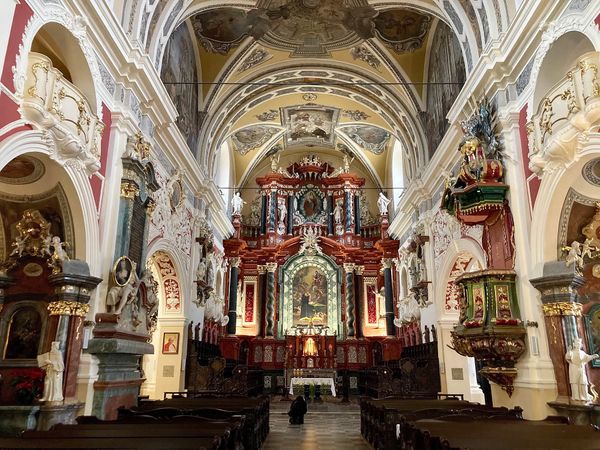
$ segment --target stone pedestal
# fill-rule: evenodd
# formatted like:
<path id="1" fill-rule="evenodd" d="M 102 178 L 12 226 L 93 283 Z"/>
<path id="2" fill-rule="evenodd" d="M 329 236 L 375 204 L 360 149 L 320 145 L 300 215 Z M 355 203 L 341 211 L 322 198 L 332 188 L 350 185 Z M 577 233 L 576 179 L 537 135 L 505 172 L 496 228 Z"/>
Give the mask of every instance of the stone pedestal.
<path id="1" fill-rule="evenodd" d="M 588 404 L 589 405 L 572 403 L 566 403 L 555 401 L 557 402 L 549 402 L 548 405 L 556 410 L 559 415 L 567 417 L 570 419 L 571 424 L 578 425 L 590 425 L 600 426 L 600 405 Z"/>
<path id="2" fill-rule="evenodd" d="M 84 407 L 84 403 L 75 402 L 77 403 L 55 404 L 50 403 L 46 404 L 42 404 L 39 408 L 39 414 L 36 429 L 42 431 L 48 430 L 55 424 L 76 424 L 76 417 L 79 416 Z"/>
<path id="3" fill-rule="evenodd" d="M 115 419 L 117 415 L 117 409 L 122 406 L 127 407 L 136 405 L 140 387 L 144 380 L 141 376 L 139 368 L 141 355 L 154 353 L 153 347 L 150 343 L 118 338 L 95 338 L 89 341 L 88 352 L 96 356 L 99 360 L 98 373 L 98 379 L 94 384 L 94 394 L 92 410 L 92 414 L 102 419 L 108 420 Z"/>
<path id="4" fill-rule="evenodd" d="M 40 409 L 40 405 L 27 405 L 25 406 L 0 406 L 0 436 L 7 437 L 13 437 L 18 435 L 21 431 L 28 430 L 32 430 L 36 428 L 38 414 Z"/>

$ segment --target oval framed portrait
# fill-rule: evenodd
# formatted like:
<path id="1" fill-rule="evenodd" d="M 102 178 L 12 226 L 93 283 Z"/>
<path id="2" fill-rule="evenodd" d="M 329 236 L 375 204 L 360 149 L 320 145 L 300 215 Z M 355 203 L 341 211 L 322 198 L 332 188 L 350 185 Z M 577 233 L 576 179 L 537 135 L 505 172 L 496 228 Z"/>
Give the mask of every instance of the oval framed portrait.
<path id="1" fill-rule="evenodd" d="M 133 264 L 131 260 L 126 256 L 121 256 L 115 263 L 112 270 L 113 280 L 115 284 L 121 287 L 127 285 L 130 281 L 133 274 Z"/>

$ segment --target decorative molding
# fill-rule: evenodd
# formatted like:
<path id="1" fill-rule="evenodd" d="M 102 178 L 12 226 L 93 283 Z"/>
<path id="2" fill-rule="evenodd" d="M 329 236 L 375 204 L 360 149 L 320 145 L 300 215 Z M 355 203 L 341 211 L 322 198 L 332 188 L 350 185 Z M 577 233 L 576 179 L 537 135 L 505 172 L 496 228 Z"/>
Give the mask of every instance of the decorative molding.
<path id="1" fill-rule="evenodd" d="M 89 311 L 91 305 L 78 302 L 70 301 L 58 301 L 54 302 L 50 302 L 48 305 L 49 316 L 58 315 L 77 316 L 81 317 L 85 317 Z"/>
<path id="2" fill-rule="evenodd" d="M 573 302 L 555 302 L 553 303 L 548 303 L 542 305 L 543 312 L 546 317 L 559 316 L 582 316 L 582 309 L 583 305 L 581 303 Z"/>

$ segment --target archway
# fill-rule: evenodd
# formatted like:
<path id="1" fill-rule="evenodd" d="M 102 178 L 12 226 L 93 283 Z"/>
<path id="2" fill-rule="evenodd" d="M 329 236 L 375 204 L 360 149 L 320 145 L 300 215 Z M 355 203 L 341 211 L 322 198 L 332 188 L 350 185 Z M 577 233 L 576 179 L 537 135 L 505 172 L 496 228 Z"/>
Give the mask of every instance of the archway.
<path id="1" fill-rule="evenodd" d="M 468 400 L 481 403 L 486 401 L 478 380 L 475 359 L 460 355 L 452 349 L 452 342 L 451 333 L 459 319 L 462 295 L 461 286 L 454 281 L 465 272 L 474 272 L 485 268 L 485 257 L 483 251 L 479 245 L 470 239 L 463 238 L 453 242 L 455 244 L 450 246 L 445 259 L 441 266 L 440 284 L 436 293 L 436 305 L 438 312 L 438 354 L 445 367 L 445 372 L 441 377 L 442 390 L 451 393 L 462 393 Z"/>
<path id="2" fill-rule="evenodd" d="M 152 333 L 152 343 L 154 347 L 154 354 L 143 355 L 142 368 L 146 379 L 141 388 L 141 393 L 152 398 L 163 399 L 164 392 L 175 391 L 180 391 L 183 387 L 185 375 L 183 366 L 187 345 L 187 338 L 185 334 L 185 318 L 183 318 L 183 299 L 180 278 L 174 262 L 169 253 L 163 250 L 156 250 L 148 259 L 146 263 L 158 285 L 158 313 L 155 328 Z"/>

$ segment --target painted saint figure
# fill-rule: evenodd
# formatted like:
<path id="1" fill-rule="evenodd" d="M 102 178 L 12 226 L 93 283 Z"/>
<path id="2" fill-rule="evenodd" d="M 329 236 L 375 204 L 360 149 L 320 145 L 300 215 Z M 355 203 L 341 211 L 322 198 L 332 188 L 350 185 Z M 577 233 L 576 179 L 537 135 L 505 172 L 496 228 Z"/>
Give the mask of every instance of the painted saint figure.
<path id="1" fill-rule="evenodd" d="M 64 364 L 62 355 L 59 349 L 59 342 L 54 340 L 51 344 L 51 351 L 37 356 L 38 366 L 45 370 L 44 388 L 44 392 L 40 401 L 56 402 L 63 401 L 63 380 Z"/>

